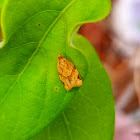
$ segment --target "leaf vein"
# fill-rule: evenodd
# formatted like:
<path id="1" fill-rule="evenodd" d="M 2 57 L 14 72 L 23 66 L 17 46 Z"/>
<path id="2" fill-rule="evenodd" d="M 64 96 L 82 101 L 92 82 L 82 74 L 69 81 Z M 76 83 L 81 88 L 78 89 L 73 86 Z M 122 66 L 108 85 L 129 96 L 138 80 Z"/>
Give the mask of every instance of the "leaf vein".
<path id="1" fill-rule="evenodd" d="M 68 132 L 69 138 L 70 136 L 70 140 L 73 140 L 72 133 L 71 134 L 70 124 L 65 113 L 66 112 L 62 112 L 63 117 L 64 121 L 65 124 Z"/>
<path id="2" fill-rule="evenodd" d="M 57 22 L 63 14 L 76 0 L 74 0 L 70 2 L 60 13 L 54 21 L 50 26 L 41 40 L 37 48 L 32 55 L 27 63 L 27 64 L 24 68 L 23 70 L 19 75 L 17 79 L 14 84 L 10 87 L 9 91 L 5 94 L 4 98 L 1 100 L 0 105 L 1 105 L 11 91 L 17 83 L 18 81 L 21 77 L 27 68 L 30 64 L 30 63 L 32 60 L 34 56 L 35 56 L 39 49 L 42 43 L 45 39 L 47 35 L 52 28 Z"/>

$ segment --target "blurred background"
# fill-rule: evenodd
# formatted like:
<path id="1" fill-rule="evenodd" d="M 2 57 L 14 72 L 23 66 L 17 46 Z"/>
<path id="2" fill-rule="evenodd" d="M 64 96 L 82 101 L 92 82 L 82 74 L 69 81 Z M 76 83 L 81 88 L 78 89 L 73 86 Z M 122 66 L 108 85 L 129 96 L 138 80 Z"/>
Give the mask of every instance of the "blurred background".
<path id="1" fill-rule="evenodd" d="M 115 133 L 114 140 L 140 140 L 140 0 L 112 0 L 112 10 L 109 16 L 105 19 L 100 22 L 94 23 L 85 24 L 80 28 L 79 33 L 86 37 L 91 43 L 94 47 L 111 80 L 114 97 L 115 98 L 116 116 Z M 2 34 L 0 28 L 0 41 L 2 41 Z"/>
<path id="2" fill-rule="evenodd" d="M 115 100 L 116 114 L 115 136 L 114 140 L 140 140 L 140 0 L 112 0 L 112 10 L 109 16 L 101 22 L 85 24 L 80 28 L 79 33 L 86 37 L 90 41 L 94 47 L 111 80 L 113 92 Z"/>

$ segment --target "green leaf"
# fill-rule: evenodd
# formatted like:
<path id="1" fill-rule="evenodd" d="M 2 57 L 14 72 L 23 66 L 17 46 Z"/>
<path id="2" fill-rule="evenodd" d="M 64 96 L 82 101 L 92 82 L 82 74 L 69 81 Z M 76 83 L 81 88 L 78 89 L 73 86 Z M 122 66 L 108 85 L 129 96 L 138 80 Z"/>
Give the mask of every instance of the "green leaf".
<path id="1" fill-rule="evenodd" d="M 83 84 L 84 86 L 80 88 L 78 92 L 72 101 L 58 119 L 57 119 L 47 128 L 37 136 L 32 139 L 33 140 L 88 140 L 111 140 L 113 139 L 114 125 L 114 106 L 110 83 L 109 79 L 96 54 L 91 45 L 87 40 L 82 37 L 78 35 L 76 35 L 73 41 L 73 42 L 77 49 L 83 53 L 87 59 L 89 68 L 88 73 Z"/>
<path id="2" fill-rule="evenodd" d="M 5 140 L 22 140 L 31 138 L 41 131 L 43 128 L 48 127 L 51 122 L 56 119 L 69 103 L 73 99 L 74 95 L 83 94 L 89 91 L 90 81 L 88 77 L 89 73 L 92 69 L 89 65 L 89 59 L 93 59 L 90 54 L 92 52 L 88 51 L 84 48 L 75 48 L 72 43 L 73 37 L 80 25 L 85 22 L 96 21 L 105 17 L 110 11 L 110 0 L 88 0 L 9 0 L 5 0 L 4 6 L 2 12 L 2 26 L 4 38 L 4 44 L 0 51 L 0 125 L 0 139 Z M 83 86 L 79 88 L 75 88 L 68 92 L 65 90 L 63 85 L 59 78 L 57 70 L 57 59 L 59 53 L 73 62 L 79 71 L 84 82 Z M 110 86 L 107 79 L 108 79 L 105 74 L 101 75 L 98 72 L 104 73 L 104 70 L 96 68 L 98 65 L 93 64 L 96 72 L 89 76 L 92 78 L 99 74 L 100 79 L 94 78 L 94 92 L 97 92 L 94 100 L 98 101 L 97 106 L 102 115 L 104 115 L 102 122 L 105 120 L 110 119 L 109 115 L 107 111 L 108 110 L 114 114 L 110 104 L 112 103 L 113 108 L 112 98 L 111 94 L 107 93 L 106 88 L 110 90 Z M 103 101 L 110 105 L 102 109 Z M 106 130 L 103 132 L 107 132 L 109 136 L 113 134 Z M 79 102 L 87 102 L 87 99 L 83 99 Z M 112 120 L 108 121 L 107 125 L 112 124 Z M 95 61 L 99 62 L 95 56 Z M 97 96 L 101 96 L 99 101 Z M 100 93 L 101 88 L 104 92 Z M 99 89 L 96 89 L 97 83 Z M 107 101 L 103 100 L 109 97 Z M 110 115 L 112 119 L 114 115 Z M 104 83 L 100 82 L 104 81 Z"/>
<path id="3" fill-rule="evenodd" d="M 0 8 L 1 8 L 4 2 L 4 0 L 0 0 Z"/>

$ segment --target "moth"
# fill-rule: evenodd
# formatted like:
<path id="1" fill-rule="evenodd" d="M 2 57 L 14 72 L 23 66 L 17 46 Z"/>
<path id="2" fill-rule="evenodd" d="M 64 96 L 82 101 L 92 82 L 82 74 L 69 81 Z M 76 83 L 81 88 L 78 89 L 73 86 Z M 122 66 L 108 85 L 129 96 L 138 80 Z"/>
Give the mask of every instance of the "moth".
<path id="1" fill-rule="evenodd" d="M 61 80 L 64 85 L 65 89 L 68 91 L 75 87 L 80 87 L 82 84 L 82 80 L 78 71 L 75 66 L 72 62 L 65 58 L 61 55 L 59 53 L 58 58 L 58 62 L 57 67 L 59 75 L 60 80 Z"/>

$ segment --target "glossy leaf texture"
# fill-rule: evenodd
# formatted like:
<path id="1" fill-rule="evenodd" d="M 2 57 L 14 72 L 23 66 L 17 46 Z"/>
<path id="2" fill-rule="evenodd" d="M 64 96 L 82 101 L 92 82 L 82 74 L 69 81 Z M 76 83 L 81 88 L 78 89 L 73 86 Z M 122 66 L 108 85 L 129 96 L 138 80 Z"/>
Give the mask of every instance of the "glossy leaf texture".
<path id="1" fill-rule="evenodd" d="M 108 0 L 100 1 L 102 0 L 59 0 L 5 0 L 4 6 L 2 12 L 2 26 L 4 38 L 4 44 L 0 51 L 0 139 L 5 140 L 24 140 L 29 139 L 39 133 L 43 128 L 48 127 L 50 123 L 60 115 L 60 114 L 71 101 L 76 94 L 83 91 L 82 88 L 88 92 L 89 88 L 85 85 L 89 83 L 88 76 L 90 69 L 88 60 L 85 54 L 86 50 L 82 51 L 74 46 L 72 42 L 74 34 L 75 34 L 78 28 L 82 23 L 99 20 L 105 17 L 110 12 L 110 1 Z M 85 82 L 82 87 L 74 89 L 68 92 L 65 90 L 63 85 L 59 78 L 57 70 L 57 59 L 59 53 L 73 62 L 79 71 L 82 78 Z M 112 95 L 108 93 L 105 91 L 101 97 L 101 99 L 106 99 L 109 95 L 109 102 L 113 107 L 112 99 Z M 108 107 L 101 110 L 99 109 L 100 112 L 106 112 L 104 115 L 104 119 L 109 117 L 107 110 L 114 111 Z M 102 75 L 104 83 L 100 83 L 97 78 L 101 90 L 104 85 L 108 88 L 109 83 L 106 83 L 103 73 Z M 98 100 L 99 107 L 103 105 L 103 100 Z M 90 77 L 95 77 L 93 73 Z M 113 121 L 109 120 L 108 124 Z M 98 91 L 95 96 L 98 96 Z M 86 99 L 82 101 L 86 102 Z M 98 68 L 97 73 L 98 75 Z"/>
<path id="2" fill-rule="evenodd" d="M 114 129 L 114 104 L 112 95 L 111 90 L 110 82 L 108 76 L 105 71 L 96 54 L 96 53 L 91 45 L 86 39 L 79 35 L 75 35 L 73 42 L 77 49 L 83 53 L 86 58 L 88 62 L 88 66 L 89 68 L 88 73 L 83 84 L 84 86 L 81 87 L 76 95 L 73 99 L 72 101 L 65 110 L 65 111 L 61 113 L 60 117 L 58 118 L 48 127 L 37 136 L 32 139 L 33 140 L 111 140 L 113 139 Z"/>

